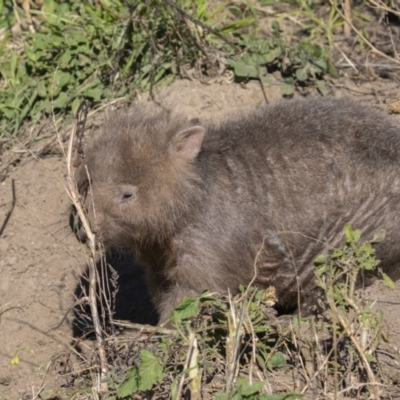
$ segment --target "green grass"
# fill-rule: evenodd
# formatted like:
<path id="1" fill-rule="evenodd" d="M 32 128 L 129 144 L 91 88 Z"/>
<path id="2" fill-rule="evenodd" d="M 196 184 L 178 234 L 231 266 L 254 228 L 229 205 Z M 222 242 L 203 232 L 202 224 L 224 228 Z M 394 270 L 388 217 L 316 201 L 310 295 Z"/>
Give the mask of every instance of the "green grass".
<path id="1" fill-rule="evenodd" d="M 283 75 L 282 95 L 292 95 L 296 84 L 308 84 L 316 82 L 324 93 L 322 78 L 325 73 L 335 74 L 329 60 L 329 51 L 308 40 L 293 41 L 283 39 L 278 22 L 272 24 L 271 35 L 265 37 L 258 29 L 258 14 L 251 2 L 247 2 L 245 7 L 234 6 L 228 2 L 218 2 L 213 6 L 206 0 L 181 0 L 176 2 L 156 0 L 139 1 L 130 3 L 118 0 L 68 1 L 46 0 L 40 8 L 30 8 L 33 25 L 29 26 L 28 17 L 22 8 L 11 1 L 0 1 L 0 103 L 1 137 L 5 134 L 16 135 L 23 122 L 37 124 L 41 119 L 54 115 L 74 113 L 83 99 L 88 99 L 97 104 L 115 99 L 122 99 L 129 102 L 139 91 L 148 91 L 157 86 L 167 85 L 188 66 L 195 67 L 206 75 L 211 75 L 213 67 L 210 55 L 217 53 L 226 58 L 228 67 L 232 69 L 239 80 L 260 79 L 267 82 L 269 70 L 280 69 Z"/>
<path id="2" fill-rule="evenodd" d="M 344 24 L 339 2 L 335 0 L 329 3 L 318 0 L 243 0 L 239 2 L 203 0 L 139 0 L 135 1 L 117 0 L 44 0 L 42 5 L 35 8 L 31 5 L 28 14 L 16 1 L 0 0 L 0 140 L 5 134 L 9 139 L 18 134 L 20 128 L 24 123 L 35 124 L 42 120 L 53 116 L 72 116 L 84 98 L 96 105 L 117 100 L 130 102 L 139 91 L 151 91 L 157 86 L 169 85 L 177 76 L 185 76 L 188 69 L 196 72 L 196 78 L 206 80 L 224 72 L 228 69 L 234 72 L 236 82 L 246 82 L 251 79 L 258 79 L 266 87 L 272 82 L 271 73 L 278 71 L 282 96 L 292 96 L 298 87 L 316 86 L 322 95 L 328 94 L 325 76 L 339 76 L 333 65 L 334 34 L 341 34 Z M 353 24 L 371 23 L 371 17 L 364 4 L 353 6 L 352 19 Z M 363 25 L 358 29 L 365 37 L 358 37 L 359 49 L 365 48 L 368 35 Z M 285 11 L 276 12 L 265 19 L 268 7 L 285 6 Z M 293 27 L 288 35 L 288 22 Z"/>

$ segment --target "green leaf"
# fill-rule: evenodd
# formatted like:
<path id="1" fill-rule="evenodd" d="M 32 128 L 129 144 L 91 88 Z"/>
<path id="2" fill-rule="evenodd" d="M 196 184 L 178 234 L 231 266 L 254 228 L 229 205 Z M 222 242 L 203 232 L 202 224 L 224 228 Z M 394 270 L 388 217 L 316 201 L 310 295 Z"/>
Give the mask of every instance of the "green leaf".
<path id="1" fill-rule="evenodd" d="M 278 394 L 266 395 L 262 395 L 259 400 L 298 400 L 302 398 L 303 396 L 302 394 L 292 393 L 289 393 L 285 394 Z"/>
<path id="2" fill-rule="evenodd" d="M 197 298 L 184 298 L 182 302 L 172 313 L 171 318 L 172 320 L 177 322 L 182 320 L 188 318 L 195 316 L 199 311 L 199 299 Z"/>
<path id="3" fill-rule="evenodd" d="M 326 61 L 321 59 L 316 59 L 318 60 L 313 60 L 312 62 L 320 71 L 325 72 L 327 69 L 327 65 Z"/>
<path id="4" fill-rule="evenodd" d="M 53 106 L 54 109 L 59 109 L 63 107 L 67 104 L 68 100 L 68 96 L 67 93 L 63 92 L 61 92 L 53 102 L 52 106 Z"/>
<path id="5" fill-rule="evenodd" d="M 276 369 L 282 369 L 286 367 L 286 360 L 284 354 L 280 352 L 275 352 L 269 360 L 267 366 L 267 368 L 271 370 Z"/>
<path id="6" fill-rule="evenodd" d="M 274 20 L 271 25 L 272 29 L 273 32 L 275 36 L 279 36 L 281 31 L 280 26 L 278 22 L 279 21 Z"/>
<path id="7" fill-rule="evenodd" d="M 36 63 L 37 59 L 37 54 L 30 49 L 28 48 L 25 49 L 25 54 L 27 55 L 29 59 L 35 63 Z"/>
<path id="8" fill-rule="evenodd" d="M 294 94 L 295 88 L 294 84 L 292 83 L 286 83 L 286 82 L 281 84 L 281 92 L 283 96 L 291 96 Z"/>
<path id="9" fill-rule="evenodd" d="M 50 83 L 50 96 L 55 97 L 60 93 L 64 86 L 72 81 L 72 77 L 69 73 L 61 71 L 62 70 L 57 70 L 51 78 Z"/>
<path id="10" fill-rule="evenodd" d="M 282 50 L 280 46 L 279 46 L 272 49 L 265 55 L 263 57 L 264 62 L 267 64 L 273 63 L 274 61 L 279 60 L 282 54 Z"/>
<path id="11" fill-rule="evenodd" d="M 315 81 L 317 88 L 322 95 L 325 96 L 329 94 L 329 90 L 327 86 L 326 85 L 325 81 L 321 80 L 317 80 Z"/>
<path id="12" fill-rule="evenodd" d="M 303 67 L 296 70 L 296 77 L 298 81 L 303 82 L 307 80 L 308 76 L 307 67 Z"/>
<path id="13" fill-rule="evenodd" d="M 257 21 L 256 20 L 255 18 L 245 18 L 238 20 L 226 26 L 221 29 L 221 32 L 227 33 L 253 24 Z"/>
<path id="14" fill-rule="evenodd" d="M 386 286 L 390 288 L 391 289 L 395 289 L 396 286 L 393 280 L 385 273 L 381 272 L 382 277 Z"/>
<path id="15" fill-rule="evenodd" d="M 39 80 L 37 87 L 37 92 L 39 97 L 45 98 L 47 95 L 46 87 L 45 84 L 44 80 Z"/>
<path id="16" fill-rule="evenodd" d="M 102 87 L 96 87 L 98 88 L 93 88 L 88 90 L 83 93 L 84 96 L 92 99 L 96 101 L 99 101 L 102 97 L 104 90 L 104 88 Z"/>
<path id="17" fill-rule="evenodd" d="M 327 259 L 326 255 L 322 254 L 318 255 L 314 260 L 314 264 L 317 266 L 322 265 L 326 263 Z"/>
<path id="18" fill-rule="evenodd" d="M 142 349 L 140 353 L 141 362 L 139 367 L 134 367 L 129 370 L 127 377 L 123 383 L 117 387 L 117 393 L 119 397 L 124 398 L 139 390 L 142 391 L 150 390 L 155 383 L 161 383 L 164 377 L 164 369 L 155 355 L 148 350 Z"/>
<path id="19" fill-rule="evenodd" d="M 327 69 L 329 74 L 334 78 L 338 78 L 339 76 L 338 72 L 337 71 L 332 62 L 328 59 L 327 60 Z"/>
<path id="20" fill-rule="evenodd" d="M 140 375 L 139 384 L 139 389 L 144 391 L 149 390 L 157 383 L 161 383 L 164 377 L 164 368 L 160 363 L 158 358 L 154 354 L 147 350 L 144 349 L 140 351 L 141 363 L 139 367 L 139 377 Z"/>
<path id="21" fill-rule="evenodd" d="M 122 384 L 117 387 L 117 395 L 122 398 L 126 397 L 130 395 L 135 392 L 138 388 L 138 382 L 139 378 L 138 369 L 137 367 L 132 367 L 129 371 L 126 379 Z"/>
<path id="22" fill-rule="evenodd" d="M 349 224 L 345 224 L 344 229 L 345 236 L 346 240 L 346 243 L 351 243 L 355 242 L 355 236 L 354 232 Z"/>
<path id="23" fill-rule="evenodd" d="M 239 60 L 234 63 L 234 72 L 237 77 L 244 78 L 257 78 L 259 74 L 258 71 L 257 65 L 250 65 L 241 60 Z"/>
<path id="24" fill-rule="evenodd" d="M 70 65 L 71 57 L 72 59 L 72 53 L 69 51 L 65 51 L 62 55 L 59 60 L 59 67 L 63 69 L 67 69 Z"/>
<path id="25" fill-rule="evenodd" d="M 216 394 L 215 396 L 215 400 L 230 400 L 232 399 L 230 395 L 226 394 Z M 172 398 L 174 399 L 173 396 Z"/>
<path id="26" fill-rule="evenodd" d="M 260 381 L 261 382 L 257 382 L 251 385 L 246 384 L 246 385 L 241 386 L 239 393 L 243 396 L 246 397 L 259 393 L 264 384 L 264 382 Z"/>

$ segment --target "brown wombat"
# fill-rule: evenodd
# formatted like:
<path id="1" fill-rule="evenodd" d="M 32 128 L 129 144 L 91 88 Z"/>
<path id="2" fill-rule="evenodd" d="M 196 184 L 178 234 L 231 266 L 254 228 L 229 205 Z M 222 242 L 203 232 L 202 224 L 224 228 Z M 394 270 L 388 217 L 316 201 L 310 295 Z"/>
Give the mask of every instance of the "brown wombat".
<path id="1" fill-rule="evenodd" d="M 92 196 L 86 196 L 91 222 L 106 248 L 129 249 L 146 268 L 148 287 L 162 320 L 166 319 L 175 306 L 186 296 L 196 295 L 205 289 L 222 292 L 235 291 L 240 284 L 248 284 L 253 277 L 256 257 L 257 277 L 254 284 L 263 287 L 274 285 L 280 305 L 295 306 L 299 298 L 305 299 L 314 287 L 313 259 L 327 249 L 341 244 L 345 222 L 362 230 L 365 238 L 369 238 L 380 229 L 386 229 L 387 238 L 376 248 L 384 269 L 389 270 L 400 258 L 400 130 L 395 122 L 378 110 L 353 101 L 328 98 L 315 98 L 307 100 L 294 100 L 258 108 L 246 115 L 234 116 L 219 124 L 204 124 L 161 110 L 149 111 L 139 107 L 128 114 L 116 113 L 105 122 L 102 134 L 94 140 L 76 174 L 79 191 L 84 195 L 90 186 Z M 89 186 L 85 165 L 91 181 Z"/>

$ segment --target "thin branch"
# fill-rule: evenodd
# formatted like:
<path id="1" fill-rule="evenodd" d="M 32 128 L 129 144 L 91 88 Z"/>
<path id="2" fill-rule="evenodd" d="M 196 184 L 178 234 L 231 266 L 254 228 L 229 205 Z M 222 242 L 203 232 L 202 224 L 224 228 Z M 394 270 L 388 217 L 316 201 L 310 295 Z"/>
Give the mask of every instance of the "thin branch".
<path id="1" fill-rule="evenodd" d="M 108 390 L 105 378 L 108 370 L 104 345 L 104 341 L 98 311 L 96 297 L 97 280 L 96 267 L 96 237 L 92 231 L 81 201 L 74 177 L 73 154 L 77 149 L 77 153 L 81 153 L 82 139 L 88 108 L 87 102 L 83 102 L 78 109 L 73 124 L 70 136 L 67 155 L 67 175 L 66 177 L 68 193 L 81 221 L 88 239 L 87 241 L 90 250 L 90 254 L 88 266 L 89 270 L 89 301 L 92 317 L 95 334 L 98 346 L 98 352 L 100 363 L 100 369 L 98 390 L 101 394 Z M 75 142 L 75 136 L 78 140 L 77 148 Z"/>

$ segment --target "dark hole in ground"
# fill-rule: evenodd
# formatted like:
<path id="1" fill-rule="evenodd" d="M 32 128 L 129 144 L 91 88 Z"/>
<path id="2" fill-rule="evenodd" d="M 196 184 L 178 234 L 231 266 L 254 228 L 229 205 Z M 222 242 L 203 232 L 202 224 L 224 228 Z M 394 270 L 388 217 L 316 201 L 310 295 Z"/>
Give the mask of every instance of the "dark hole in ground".
<path id="1" fill-rule="evenodd" d="M 113 319 L 129 321 L 134 323 L 156 325 L 158 321 L 158 315 L 151 301 L 147 290 L 142 267 L 128 254 L 107 254 L 107 262 L 113 269 L 107 268 L 107 280 L 105 286 L 109 288 L 108 292 L 105 296 L 110 307 L 113 312 Z M 73 337 L 77 338 L 86 335 L 91 336 L 93 333 L 93 328 L 91 320 L 91 315 L 89 306 L 85 304 L 84 306 L 77 305 L 74 310 L 73 331 Z M 88 267 L 87 267 L 74 292 L 76 298 L 79 299 L 88 294 L 89 287 L 88 280 Z M 102 272 L 103 269 L 99 261 L 96 266 L 100 277 L 106 276 Z M 105 315 L 106 322 L 110 318 L 100 311 L 105 308 L 103 298 L 103 307 L 99 307 L 100 318 Z M 114 277 L 112 269 L 117 273 Z"/>

